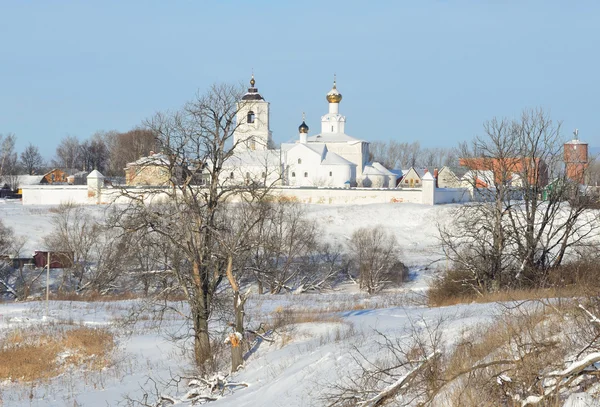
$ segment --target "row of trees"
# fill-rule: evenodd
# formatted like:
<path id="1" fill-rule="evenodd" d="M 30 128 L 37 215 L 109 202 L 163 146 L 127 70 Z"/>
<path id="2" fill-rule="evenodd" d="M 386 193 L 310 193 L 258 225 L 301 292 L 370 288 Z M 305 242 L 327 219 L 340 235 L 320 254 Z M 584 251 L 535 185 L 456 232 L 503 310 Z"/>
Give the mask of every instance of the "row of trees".
<path id="1" fill-rule="evenodd" d="M 479 190 L 477 176 L 471 179 L 475 191 L 480 191 L 479 201 L 455 208 L 450 224 L 439 228 L 445 256 L 452 262 L 456 280 L 478 293 L 493 291 L 508 287 L 546 286 L 551 271 L 555 270 L 587 249 L 595 247 L 595 241 L 600 225 L 592 208 L 598 203 L 597 191 L 568 179 L 564 166 L 563 145 L 560 123 L 555 123 L 540 109 L 524 111 L 518 119 L 494 119 L 484 124 L 484 134 L 460 146 L 460 157 L 477 157 L 465 164 L 486 178 L 493 187 Z"/>
<path id="2" fill-rule="evenodd" d="M 89 171 L 96 169 L 108 176 L 123 176 L 123 170 L 127 164 L 149 154 L 155 147 L 155 138 L 150 130 L 137 128 L 130 131 L 121 133 L 115 131 L 105 132 L 97 132 L 87 140 L 81 141 L 73 136 L 67 136 L 62 139 L 57 147 L 55 157 L 48 163 L 41 154 L 38 147 L 30 143 L 19 155 L 15 148 L 17 137 L 13 133 L 0 134 L 0 182 L 9 184 L 15 190 L 18 186 L 18 175 L 24 174 L 28 175 L 42 174 L 52 167 L 56 167 Z"/>
<path id="3" fill-rule="evenodd" d="M 54 166 L 66 168 L 74 168 L 89 171 L 96 169 L 108 176 L 122 176 L 126 164 L 149 154 L 155 147 L 155 137 L 148 129 L 137 128 L 123 133 L 115 131 L 94 133 L 88 140 L 81 141 L 73 136 L 67 136 L 61 140 L 56 150 L 56 155 L 52 162 Z"/>
<path id="4" fill-rule="evenodd" d="M 422 148 L 419 142 L 399 142 L 395 140 L 390 140 L 386 142 L 377 141 L 370 144 L 370 160 L 379 162 L 387 168 L 394 169 L 407 169 L 411 167 L 420 168 L 441 168 L 444 166 L 456 166 L 458 163 L 458 154 L 456 148 Z"/>

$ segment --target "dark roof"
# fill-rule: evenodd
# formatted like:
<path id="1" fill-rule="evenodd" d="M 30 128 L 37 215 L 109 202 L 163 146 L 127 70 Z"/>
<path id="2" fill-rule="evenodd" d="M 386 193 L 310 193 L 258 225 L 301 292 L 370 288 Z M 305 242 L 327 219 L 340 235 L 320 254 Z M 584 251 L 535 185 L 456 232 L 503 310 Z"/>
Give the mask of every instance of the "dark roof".
<path id="1" fill-rule="evenodd" d="M 263 98 L 258 92 L 257 88 L 251 87 L 252 88 L 248 88 L 248 92 L 242 97 L 242 100 L 264 100 Z"/>

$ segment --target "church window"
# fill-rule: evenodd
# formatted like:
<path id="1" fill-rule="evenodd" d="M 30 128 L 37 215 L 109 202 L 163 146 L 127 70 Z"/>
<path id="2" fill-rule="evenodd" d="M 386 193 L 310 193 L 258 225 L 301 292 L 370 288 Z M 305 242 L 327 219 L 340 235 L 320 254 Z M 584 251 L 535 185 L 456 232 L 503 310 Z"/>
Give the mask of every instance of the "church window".
<path id="1" fill-rule="evenodd" d="M 234 174 L 232 171 L 230 174 L 230 179 L 234 179 Z"/>
<path id="2" fill-rule="evenodd" d="M 254 123 L 255 121 L 255 113 L 253 111 L 249 111 L 247 115 L 247 123 Z"/>
<path id="3" fill-rule="evenodd" d="M 261 177 L 264 178 L 266 177 L 266 173 L 264 172 L 262 172 Z"/>
<path id="4" fill-rule="evenodd" d="M 308 177 L 308 172 L 305 172 L 304 175 L 304 177 Z"/>
<path id="5" fill-rule="evenodd" d="M 246 179 L 250 179 L 250 174 L 248 171 L 246 174 Z"/>
<path id="6" fill-rule="evenodd" d="M 330 170 L 329 174 L 330 178 L 332 176 L 332 172 Z"/>
<path id="7" fill-rule="evenodd" d="M 293 177 L 297 176 L 295 174 L 295 172 L 292 172 L 291 176 Z"/>
<path id="8" fill-rule="evenodd" d="M 298 158 L 298 164 L 302 164 L 302 162 L 301 158 Z"/>
<path id="9" fill-rule="evenodd" d="M 252 150 L 256 150 L 256 144 L 255 140 L 252 140 L 250 143 L 250 149 Z"/>
<path id="10" fill-rule="evenodd" d="M 334 126 L 331 126 L 331 132 L 334 132 Z"/>

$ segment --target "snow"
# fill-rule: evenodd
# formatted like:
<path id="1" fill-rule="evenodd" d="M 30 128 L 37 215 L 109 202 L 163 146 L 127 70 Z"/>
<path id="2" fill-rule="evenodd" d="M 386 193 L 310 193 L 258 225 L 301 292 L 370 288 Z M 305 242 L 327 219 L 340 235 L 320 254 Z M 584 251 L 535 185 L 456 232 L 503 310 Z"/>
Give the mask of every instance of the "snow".
<path id="1" fill-rule="evenodd" d="M 471 304 L 431 309 L 423 306 L 409 305 L 408 295 L 425 290 L 432 275 L 434 266 L 444 267 L 439 246 L 436 223 L 446 223 L 453 206 L 428 206 L 413 204 L 377 204 L 350 206 L 306 205 L 307 216 L 317 221 L 327 242 L 344 246 L 356 228 L 378 224 L 390 230 L 396 237 L 403 261 L 410 267 L 413 279 L 403 290 L 370 296 L 358 292 L 355 285 L 348 284 L 336 292 L 306 295 L 249 295 L 246 312 L 252 325 L 279 309 L 298 307 L 328 311 L 332 319 L 294 325 L 270 337 L 272 343 L 265 341 L 246 359 L 244 368 L 232 377 L 234 381 L 249 386 L 237 388 L 210 405 L 216 406 L 274 406 L 291 407 L 323 405 L 320 398 L 330 385 L 353 370 L 352 350 L 357 349 L 366 356 L 377 357 L 379 333 L 402 339 L 415 327 L 425 328 L 443 321 L 442 328 L 447 338 L 457 338 L 470 327 L 489 321 L 501 311 L 493 304 Z M 185 342 L 170 340 L 166 334 L 180 332 L 184 321 L 174 313 L 168 316 L 159 328 L 150 319 L 126 323 L 126 318 L 141 302 L 136 300 L 110 302 L 94 302 L 50 301 L 48 318 L 45 318 L 45 302 L 8 303 L 0 304 L 0 337 L 13 327 L 35 326 L 71 321 L 82 325 L 107 327 L 117 335 L 117 348 L 112 365 L 99 372 L 72 369 L 55 378 L 34 386 L 8 382 L 0 383 L 0 391 L 4 404 L 17 407 L 80 405 L 88 406 L 125 405 L 124 395 L 140 400 L 145 391 L 154 392 L 154 382 L 161 393 L 181 397 L 186 393 L 172 394 L 160 386 L 176 375 L 187 375 L 191 369 L 190 357 L 181 349 Z M 18 234 L 27 237 L 26 249 L 30 252 L 43 247 L 43 237 L 51 231 L 52 206 L 23 206 L 19 203 L 0 201 L 0 218 Z M 88 211 L 102 217 L 103 206 L 90 206 Z"/>

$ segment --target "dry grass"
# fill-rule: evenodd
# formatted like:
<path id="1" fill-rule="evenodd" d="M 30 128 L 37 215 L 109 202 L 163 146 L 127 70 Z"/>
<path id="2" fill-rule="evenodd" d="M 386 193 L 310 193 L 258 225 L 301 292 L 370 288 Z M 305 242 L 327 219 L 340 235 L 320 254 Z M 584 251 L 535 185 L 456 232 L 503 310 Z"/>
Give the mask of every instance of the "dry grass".
<path id="1" fill-rule="evenodd" d="M 474 288 L 474 282 L 471 274 L 465 271 L 450 269 L 445 272 L 431 284 L 427 297 L 429 306 L 444 306 L 475 302 L 479 303 L 511 301 L 519 301 L 531 299 L 558 298 L 567 298 L 587 296 L 596 296 L 600 294 L 600 280 L 598 276 L 600 269 L 598 265 L 598 254 L 593 254 L 588 257 L 568 263 L 558 268 L 550 270 L 543 280 L 530 287 L 520 288 L 501 288 L 497 291 L 481 293 Z"/>
<path id="2" fill-rule="evenodd" d="M 342 318 L 329 312 L 324 312 L 317 310 L 306 308 L 308 309 L 299 309 L 295 308 L 294 310 L 289 309 L 279 306 L 274 310 L 271 325 L 270 323 L 272 329 L 278 329 L 287 326 L 305 323 L 338 323 L 342 322 Z"/>
<path id="3" fill-rule="evenodd" d="M 556 334 L 561 332 L 561 316 L 549 313 L 550 307 L 527 312 L 522 309 L 518 312 L 510 312 L 496 320 L 493 324 L 473 330 L 467 335 L 463 336 L 454 349 L 447 357 L 443 373 L 443 380 L 449 383 L 439 395 L 440 405 L 468 407 L 511 405 L 513 401 L 508 394 L 530 394 L 538 390 L 540 373 L 560 368 L 568 350 L 565 344 L 557 340 Z M 499 385 L 497 378 L 501 373 L 511 378 L 512 382 Z"/>
<path id="4" fill-rule="evenodd" d="M 54 326 L 52 329 L 47 328 L 42 332 L 37 332 L 32 327 L 27 330 L 17 329 L 9 332 L 0 342 L 0 381 L 8 379 L 15 381 L 29 382 L 46 379 L 57 376 L 68 366 L 84 366 L 88 369 L 101 369 L 109 364 L 109 356 L 114 346 L 114 335 L 107 330 L 84 327 L 78 327 L 60 330 Z"/>
<path id="5" fill-rule="evenodd" d="M 576 286 L 568 286 L 566 287 L 540 288 L 532 289 L 509 289 L 496 292 L 484 293 L 480 295 L 473 294 L 471 295 L 449 296 L 429 296 L 429 305 L 433 307 L 448 306 L 466 303 L 479 303 L 502 302 L 519 301 L 554 298 L 570 298 L 582 295 L 582 287 Z"/>
<path id="6" fill-rule="evenodd" d="M 144 297 L 141 293 L 127 292 L 115 294 L 102 294 L 96 291 L 87 291 L 83 293 L 69 292 L 63 292 L 51 293 L 49 297 L 50 300 L 61 301 L 69 301 L 92 302 L 108 302 L 128 300 L 135 299 Z"/>

